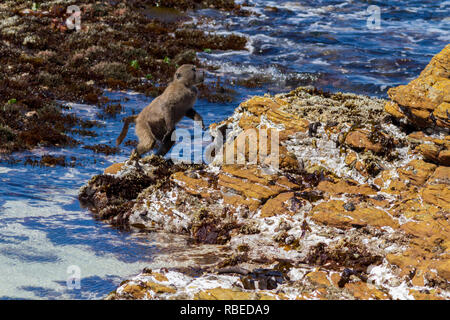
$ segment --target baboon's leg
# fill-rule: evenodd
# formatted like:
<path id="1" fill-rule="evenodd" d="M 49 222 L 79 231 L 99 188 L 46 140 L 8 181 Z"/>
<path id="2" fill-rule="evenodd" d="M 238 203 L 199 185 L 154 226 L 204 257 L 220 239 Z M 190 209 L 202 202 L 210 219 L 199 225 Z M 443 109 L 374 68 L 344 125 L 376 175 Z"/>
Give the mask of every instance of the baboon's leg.
<path id="1" fill-rule="evenodd" d="M 135 164 L 139 169 L 139 162 L 138 162 L 142 155 L 153 149 L 156 141 L 151 131 L 149 126 L 146 124 L 137 123 L 136 126 L 136 135 L 138 136 L 139 142 L 137 147 L 133 152 L 131 156 L 131 159 L 135 159 Z"/>
<path id="2" fill-rule="evenodd" d="M 151 137 L 149 137 L 147 141 L 147 139 L 144 141 L 140 141 L 136 149 L 136 152 L 139 158 L 146 153 L 153 149 L 155 145 L 155 140 Z"/>
<path id="3" fill-rule="evenodd" d="M 163 156 L 165 156 L 170 149 L 171 149 L 175 142 L 175 139 L 172 140 L 172 135 L 174 131 L 175 130 L 171 130 L 165 135 L 162 141 L 162 145 L 161 146 L 157 152 L 156 155 Z"/>
<path id="4" fill-rule="evenodd" d="M 187 111 L 186 116 L 191 119 L 195 121 L 197 121 L 201 122 L 202 128 L 204 131 L 205 127 L 204 122 L 200 114 L 198 114 L 192 107 L 191 109 Z"/>

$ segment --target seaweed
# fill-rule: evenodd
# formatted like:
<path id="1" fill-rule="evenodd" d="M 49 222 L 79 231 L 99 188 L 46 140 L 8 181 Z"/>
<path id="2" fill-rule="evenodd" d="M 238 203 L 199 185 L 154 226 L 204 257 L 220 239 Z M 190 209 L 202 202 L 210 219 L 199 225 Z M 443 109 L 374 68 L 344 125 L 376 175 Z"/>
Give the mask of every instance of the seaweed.
<path id="1" fill-rule="evenodd" d="M 347 240 L 342 243 L 334 245 L 328 245 L 324 243 L 319 243 L 310 249 L 305 262 L 314 265 L 325 266 L 329 269 L 334 270 L 339 270 L 343 268 L 350 268 L 356 272 L 365 273 L 370 265 L 378 265 L 382 263 L 384 257 L 370 253 L 364 246 Z"/>

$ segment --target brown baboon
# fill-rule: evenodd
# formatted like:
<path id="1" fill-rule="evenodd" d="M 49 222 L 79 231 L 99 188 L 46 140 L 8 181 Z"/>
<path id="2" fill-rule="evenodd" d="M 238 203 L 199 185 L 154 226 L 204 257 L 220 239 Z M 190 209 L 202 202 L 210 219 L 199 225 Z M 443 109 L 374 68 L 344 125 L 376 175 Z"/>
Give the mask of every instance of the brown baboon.
<path id="1" fill-rule="evenodd" d="M 172 135 L 176 125 L 185 115 L 195 121 L 200 121 L 203 129 L 205 129 L 202 117 L 193 109 L 194 104 L 197 98 L 198 89 L 194 86 L 204 82 L 204 72 L 198 71 L 194 65 L 185 64 L 178 68 L 176 72 L 173 80 L 161 95 L 156 98 L 136 116 L 126 117 L 122 131 L 116 141 L 117 146 L 119 146 L 127 134 L 130 122 L 136 124 L 135 130 L 139 140 L 138 146 L 133 152 L 132 157 L 137 156 L 137 159 L 154 148 L 156 141 L 161 141 L 161 146 L 156 154 L 163 156 L 168 152 L 173 145 Z"/>

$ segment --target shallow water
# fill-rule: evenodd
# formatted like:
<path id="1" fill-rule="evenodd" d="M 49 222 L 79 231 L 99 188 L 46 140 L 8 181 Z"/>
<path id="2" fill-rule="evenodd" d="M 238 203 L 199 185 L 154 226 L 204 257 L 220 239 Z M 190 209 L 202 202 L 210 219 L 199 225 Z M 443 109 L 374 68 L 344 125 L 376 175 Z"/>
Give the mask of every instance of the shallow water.
<path id="1" fill-rule="evenodd" d="M 220 67 L 216 73 L 231 81 L 252 76 L 272 78 L 262 88 L 248 89 L 238 86 L 234 88 L 238 93 L 232 103 L 212 104 L 200 99 L 195 107 L 204 118 L 207 125 L 224 119 L 232 114 L 235 107 L 248 96 L 287 91 L 299 85 L 313 85 L 333 91 L 347 91 L 385 97 L 389 87 L 404 83 L 417 76 L 433 55 L 440 51 L 450 40 L 449 1 L 293 1 L 287 2 L 254 0 L 247 1 L 260 16 L 248 18 L 234 17 L 212 10 L 205 10 L 191 15 L 205 14 L 215 18 L 216 24 L 210 23 L 207 28 L 221 32 L 239 32 L 249 37 L 248 51 L 200 53 L 201 59 Z M 45 168 L 0 163 L 0 298 L 7 299 L 23 298 L 46 299 L 85 299 L 102 298 L 126 278 L 137 273 L 144 267 L 158 265 L 159 257 L 170 250 L 165 246 L 172 242 L 182 246 L 184 241 L 174 236 L 163 237 L 159 234 L 137 235 L 119 231 L 93 219 L 89 212 L 81 208 L 77 199 L 78 189 L 94 175 L 100 173 L 112 163 L 125 160 L 132 148 L 122 146 L 120 154 L 111 156 L 98 155 L 81 147 L 70 149 L 39 149 L 14 156 L 21 158 L 46 154 L 76 157 L 76 166 Z M 120 118 L 142 109 L 152 99 L 142 95 L 106 92 L 108 98 L 119 100 L 126 110 L 116 118 L 101 120 L 105 127 L 94 129 L 101 134 L 101 138 L 82 138 L 85 145 L 104 143 L 112 146 L 121 129 Z M 369 30 L 366 24 L 368 5 L 379 5 L 381 9 L 381 30 Z M 66 283 L 68 278 L 67 267 L 77 265 L 81 273 L 81 289 L 68 290 Z M 87 119 L 96 119 L 98 110 L 90 106 L 71 104 L 72 111 Z M 179 127 L 192 129 L 192 120 L 184 119 Z M 277 11 L 264 10 L 266 6 L 277 7 Z M 126 140 L 135 139 L 131 129 Z"/>

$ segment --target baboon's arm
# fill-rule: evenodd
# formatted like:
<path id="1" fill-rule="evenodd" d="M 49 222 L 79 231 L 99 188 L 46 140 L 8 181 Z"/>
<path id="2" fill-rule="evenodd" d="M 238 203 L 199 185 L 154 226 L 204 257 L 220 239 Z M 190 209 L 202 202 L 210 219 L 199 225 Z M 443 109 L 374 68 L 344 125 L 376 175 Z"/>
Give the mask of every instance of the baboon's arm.
<path id="1" fill-rule="evenodd" d="M 204 122 L 201 115 L 198 113 L 192 108 L 191 109 L 187 111 L 186 116 L 191 119 L 195 121 L 200 121 L 202 125 L 202 128 L 204 131 L 205 127 Z"/>

